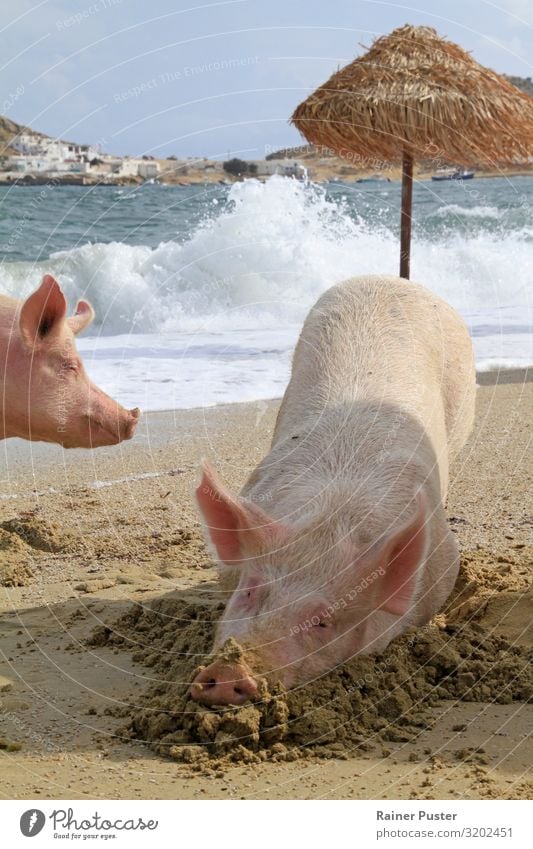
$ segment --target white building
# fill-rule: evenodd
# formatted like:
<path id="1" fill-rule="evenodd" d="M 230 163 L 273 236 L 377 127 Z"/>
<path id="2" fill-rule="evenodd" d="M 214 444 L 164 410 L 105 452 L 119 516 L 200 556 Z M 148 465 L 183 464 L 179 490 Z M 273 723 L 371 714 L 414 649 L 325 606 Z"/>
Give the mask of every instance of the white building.
<path id="1" fill-rule="evenodd" d="M 41 173 L 47 171 L 50 165 L 50 160 L 36 156 L 27 155 L 29 156 L 12 156 L 7 158 L 6 165 L 7 170 L 20 173 L 24 173 L 37 172 Z"/>
<path id="2" fill-rule="evenodd" d="M 37 156 L 43 153 L 43 140 L 41 137 L 28 133 L 19 133 L 11 142 L 11 146 L 22 155 L 27 156 Z"/>
<path id="3" fill-rule="evenodd" d="M 6 159 L 5 166 L 9 171 L 26 174 L 36 173 L 41 174 L 86 174 L 91 173 L 95 176 L 130 177 L 140 177 L 144 179 L 153 179 L 160 174 L 160 164 L 155 160 L 130 157 L 120 157 L 107 154 L 100 154 L 96 148 L 90 145 L 81 145 L 22 132 L 13 139 L 12 145 L 18 153 Z M 98 160 L 92 168 L 90 163 L 94 160 Z"/>
<path id="4" fill-rule="evenodd" d="M 117 176 L 137 176 L 138 172 L 138 160 L 131 158 L 121 158 L 117 157 L 107 161 L 111 172 L 111 173 Z"/>
<path id="5" fill-rule="evenodd" d="M 137 174 L 141 177 L 145 179 L 152 179 L 157 177 L 160 172 L 160 168 L 159 163 L 155 161 L 151 161 L 141 160 L 138 165 Z"/>
<path id="6" fill-rule="evenodd" d="M 98 156 L 98 150 L 91 145 L 81 145 L 47 137 L 36 136 L 30 133 L 22 132 L 12 140 L 11 145 L 18 153 L 22 157 L 29 159 L 47 160 L 52 163 L 69 162 L 89 162 Z M 45 170 L 76 170 L 73 168 L 54 168 Z"/>
<path id="7" fill-rule="evenodd" d="M 106 156 L 105 165 L 112 174 L 118 177 L 132 177 L 139 176 L 145 179 L 151 179 L 157 177 L 160 172 L 160 166 L 158 162 L 154 161 L 131 157 L 121 158 L 115 157 L 108 160 Z"/>
<path id="8" fill-rule="evenodd" d="M 75 159 L 65 159 L 37 156 L 26 156 L 21 155 L 9 157 L 6 161 L 6 169 L 14 172 L 27 174 L 32 173 L 89 173 L 90 166 L 88 162 Z"/>
<path id="9" fill-rule="evenodd" d="M 87 174 L 90 170 L 90 164 L 89 162 L 72 159 L 65 159 L 54 164 L 54 167 L 50 169 L 50 172 L 59 173 L 78 173 Z"/>
<path id="10" fill-rule="evenodd" d="M 307 175 L 307 169 L 303 163 L 297 160 L 292 160 L 285 159 L 281 160 L 258 160 L 254 163 L 257 167 L 257 177 L 279 175 L 289 177 L 294 177 L 298 179 L 305 179 Z"/>

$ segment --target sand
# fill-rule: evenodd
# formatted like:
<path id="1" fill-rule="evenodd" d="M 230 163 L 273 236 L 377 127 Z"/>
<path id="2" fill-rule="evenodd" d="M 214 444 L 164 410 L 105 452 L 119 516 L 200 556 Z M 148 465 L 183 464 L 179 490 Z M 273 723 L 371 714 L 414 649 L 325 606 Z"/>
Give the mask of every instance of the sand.
<path id="1" fill-rule="evenodd" d="M 2 798 L 521 798 L 531 796 L 531 749 L 526 738 L 533 721 L 530 672 L 531 566 L 531 458 L 527 456 L 533 393 L 522 372 L 480 376 L 475 433 L 452 471 L 448 513 L 462 550 L 461 574 L 447 608 L 430 625 L 397 639 L 381 657 L 356 659 L 315 684 L 294 693 L 264 693 L 257 704 L 224 711 L 199 707 L 185 696 L 191 670 L 203 662 L 224 597 L 203 543 L 192 496 L 199 457 L 209 455 L 232 486 L 238 487 L 267 448 L 279 402 L 238 405 L 146 415 L 134 442 L 90 453 L 10 440 L 4 443 L 2 498 L 0 505 L 0 759 Z"/>

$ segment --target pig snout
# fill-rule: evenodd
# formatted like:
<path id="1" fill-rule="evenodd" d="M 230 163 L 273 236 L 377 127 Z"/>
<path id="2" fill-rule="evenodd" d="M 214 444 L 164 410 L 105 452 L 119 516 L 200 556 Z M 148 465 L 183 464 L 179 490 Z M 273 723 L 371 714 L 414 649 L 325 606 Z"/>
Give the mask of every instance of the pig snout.
<path id="1" fill-rule="evenodd" d="M 257 684 L 249 674 L 244 666 L 238 663 L 227 663 L 220 661 L 215 661 L 197 674 L 190 688 L 190 694 L 193 699 L 207 705 L 240 705 L 255 696 L 258 690 Z"/>
<path id="2" fill-rule="evenodd" d="M 124 422 L 122 426 L 123 434 L 122 439 L 130 439 L 134 434 L 140 414 L 140 408 L 135 408 L 129 411 L 125 410 Z"/>
<path id="3" fill-rule="evenodd" d="M 140 409 L 127 410 L 104 396 L 103 402 L 92 406 L 86 416 L 87 430 L 86 446 L 91 448 L 114 445 L 126 440 L 131 439 L 134 434 L 140 414 Z"/>

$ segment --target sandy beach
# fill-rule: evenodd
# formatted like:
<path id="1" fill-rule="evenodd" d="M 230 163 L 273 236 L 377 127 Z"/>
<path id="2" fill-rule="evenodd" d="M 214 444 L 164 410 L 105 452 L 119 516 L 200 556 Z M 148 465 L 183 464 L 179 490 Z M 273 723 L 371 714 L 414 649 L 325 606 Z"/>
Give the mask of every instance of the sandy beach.
<path id="1" fill-rule="evenodd" d="M 531 745 L 527 738 L 533 723 L 533 710 L 525 681 L 531 644 L 532 559 L 530 434 L 533 391 L 525 371 L 479 374 L 476 425 L 469 443 L 452 469 L 448 515 L 462 551 L 462 569 L 454 597 L 426 633 L 446 640 L 460 663 L 470 661 L 467 673 L 450 668 L 437 687 L 434 670 L 423 669 L 418 677 L 434 691 L 423 703 L 416 732 L 401 735 L 401 718 L 395 717 L 394 734 L 374 718 L 369 740 L 334 734 L 325 757 L 316 738 L 268 746 L 258 743 L 253 758 L 210 758 L 195 765 L 194 758 L 172 758 L 131 730 L 146 705 L 170 692 L 158 635 L 164 607 L 217 609 L 222 598 L 215 570 L 204 546 L 192 494 L 200 458 L 210 456 L 230 486 L 238 488 L 268 448 L 279 401 L 146 414 L 133 441 L 113 448 L 87 452 L 10 440 L 3 442 L 0 512 L 0 753 L 2 798 L 131 798 L 154 799 L 205 798 L 344 798 L 371 799 L 530 798 Z M 480 655 L 476 669 L 461 648 L 462 628 Z M 504 671 L 490 677 L 496 664 Z"/>

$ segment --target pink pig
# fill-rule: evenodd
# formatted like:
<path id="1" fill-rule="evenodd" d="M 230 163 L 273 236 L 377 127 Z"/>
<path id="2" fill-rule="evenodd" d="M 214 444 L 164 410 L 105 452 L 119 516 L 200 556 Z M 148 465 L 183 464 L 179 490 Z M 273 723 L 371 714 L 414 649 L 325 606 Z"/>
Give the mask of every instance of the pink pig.
<path id="1" fill-rule="evenodd" d="M 291 379 L 279 412 L 270 452 L 252 473 L 239 496 L 232 495 L 210 465 L 205 465 L 196 495 L 214 553 L 235 588 L 215 633 L 215 651 L 231 636 L 243 646 L 246 658 L 241 662 L 216 659 L 197 674 L 190 695 L 205 704 L 240 704 L 257 694 L 256 674 L 282 682 L 288 689 L 306 683 L 360 653 L 379 652 L 409 627 L 424 624 L 437 612 L 452 590 L 460 563 L 457 543 L 447 524 L 444 509 L 450 461 L 467 440 L 474 416 L 475 374 L 471 341 L 464 323 L 450 306 L 421 286 L 399 278 L 374 276 L 351 279 L 325 292 L 308 316 L 295 352 Z"/>
<path id="2" fill-rule="evenodd" d="M 94 311 L 86 301 L 79 301 L 74 315 L 66 319 L 67 304 L 61 288 L 52 276 L 45 275 L 38 289 L 23 302 L 0 295 L 0 365 L 2 372 L 2 417 L 0 425 L 0 438 L 19 437 L 32 440 L 58 443 L 68 448 L 77 447 L 91 448 L 116 444 L 133 435 L 139 415 L 139 409 L 127 411 L 89 380 L 76 349 L 74 336 L 90 324 L 94 317 Z"/>

